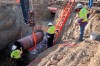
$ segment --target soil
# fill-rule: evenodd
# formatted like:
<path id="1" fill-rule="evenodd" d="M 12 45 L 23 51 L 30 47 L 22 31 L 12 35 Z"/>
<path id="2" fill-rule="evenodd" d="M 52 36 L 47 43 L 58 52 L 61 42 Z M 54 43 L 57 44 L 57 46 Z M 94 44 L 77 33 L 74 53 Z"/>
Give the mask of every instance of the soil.
<path id="1" fill-rule="evenodd" d="M 62 39 L 61 43 L 58 44 L 48 49 L 39 55 L 34 62 L 31 62 L 29 66 L 100 66 L 100 50 L 99 52 L 100 48 L 100 44 L 99 46 L 100 42 L 100 13 L 95 13 L 95 10 L 91 10 L 91 15 L 87 25 L 84 38 L 85 40 L 82 42 L 77 42 L 76 40 L 78 39 L 79 35 L 79 26 L 77 26 L 76 27 L 75 22 L 77 22 L 78 18 L 77 18 L 76 14 L 71 14 L 71 15 L 65 27 L 65 32 L 62 38 Z M 12 10 L 15 10 L 12 12 L 15 12 L 13 15 L 16 15 L 17 16 L 16 19 L 12 17 L 14 20 L 10 21 L 13 23 L 8 25 L 10 25 L 15 24 L 16 24 L 16 30 L 15 29 L 13 30 L 14 32 L 17 31 L 16 33 L 17 34 L 20 32 L 20 28 L 22 30 L 23 34 L 23 36 L 21 37 L 28 35 L 32 33 L 32 29 L 25 25 L 22 21 L 22 16 L 18 15 L 17 13 L 19 13 L 21 12 L 18 12 L 22 10 L 19 10 L 16 14 L 16 10 L 17 8 L 15 5 Z M 15 66 L 15 63 L 11 60 L 7 54 L 7 51 L 3 50 L 4 51 L 0 52 L 0 66 Z M 8 40 L 11 39 L 13 40 L 10 41 L 14 40 L 12 39 L 12 34 L 14 34 L 13 31 L 11 34 L 12 28 L 11 31 L 9 33 L 5 32 L 9 29 L 7 27 L 6 29 L 4 25 L 4 29 L 3 27 L 2 29 L 5 33 L 0 32 L 2 37 L 2 34 L 6 35 L 7 37 L 8 39 L 6 40 L 5 37 L 1 40 L 5 40 L 11 42 Z M 44 31 L 47 31 L 47 29 L 45 25 L 47 25 L 48 21 L 44 23 L 44 22 L 41 21 L 38 25 L 39 26 L 43 25 L 42 26 L 44 27 L 37 27 L 36 25 L 35 30 L 42 28 L 43 28 Z M 90 40 L 89 37 L 91 33 L 94 33 L 98 35 L 98 38 L 95 40 Z M 5 13 L 5 12 L 1 10 L 2 12 L 0 19 L 4 20 L 3 19 L 2 14 L 5 15 Z M 45 17 L 45 15 L 43 15 L 44 17 L 42 18 L 39 14 L 37 17 L 39 16 L 41 20 L 42 19 Z M 3 45 L 8 43 L 8 42 L 3 44 L 3 42 L 6 42 L 4 41 L 2 41 L 1 44 Z M 8 14 L 8 10 L 5 9 L 5 8 L 3 9 L 7 11 Z M 15 41 L 15 35 L 14 36 L 13 35 Z M 44 12 L 44 8 L 42 11 Z M 0 22 L 1 24 L 3 21 Z M 7 22 L 8 24 L 8 21 L 4 21 Z M 9 39 L 8 36 L 10 36 L 10 37 Z M 9 28 L 10 30 L 10 27 L 8 26 Z M 7 36 L 6 34 L 7 34 L 9 35 Z M 16 37 L 18 36 L 16 34 Z M 38 10 L 37 8 L 36 11 Z M 15 27 L 15 26 L 11 26 L 14 27 Z M 10 6 L 12 6 L 11 4 Z M 40 4 L 39 6 L 41 6 Z M 43 14 L 42 12 L 41 14 Z M 3 16 L 5 17 L 7 16 Z M 18 27 L 18 31 L 17 29 Z M 8 8 L 9 10 L 9 7 Z"/>
<path id="2" fill-rule="evenodd" d="M 92 11 L 91 9 L 91 13 L 88 23 L 88 25 L 87 25 L 84 37 L 84 41 L 82 42 L 77 42 L 79 35 L 79 26 L 74 24 L 76 23 L 74 22 L 77 22 L 78 18 L 74 16 L 72 18 L 74 17 L 75 18 L 71 20 L 71 24 L 68 29 L 67 28 L 62 39 L 62 43 L 57 44 L 59 45 L 54 45 L 58 47 L 54 49 L 56 50 L 54 51 L 53 49 L 52 51 L 53 47 L 51 48 L 48 49 L 50 50 L 46 50 L 46 51 L 42 53 L 36 58 L 37 61 L 32 62 L 30 65 L 31 66 L 100 66 L 100 62 L 99 57 L 100 53 L 99 48 L 100 50 L 100 29 L 99 31 L 100 27 L 100 14 L 95 12 L 94 10 Z M 90 39 L 90 34 L 92 33 L 97 34 L 98 38 L 99 37 L 97 41 L 97 39 L 93 40 Z M 41 59 L 39 60 L 37 60 L 37 59 Z M 48 51 L 51 50 L 50 52 Z"/>

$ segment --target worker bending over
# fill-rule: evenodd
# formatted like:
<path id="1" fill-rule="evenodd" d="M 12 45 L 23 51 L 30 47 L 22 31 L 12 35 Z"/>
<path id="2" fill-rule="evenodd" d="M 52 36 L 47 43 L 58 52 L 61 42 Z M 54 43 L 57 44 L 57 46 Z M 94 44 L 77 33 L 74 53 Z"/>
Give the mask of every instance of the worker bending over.
<path id="1" fill-rule="evenodd" d="M 18 49 L 17 46 L 13 45 L 11 54 L 11 58 L 16 58 L 17 59 L 21 58 L 22 50 L 22 48 Z"/>
<path id="2" fill-rule="evenodd" d="M 12 51 L 10 55 L 11 56 L 11 60 L 12 59 L 16 62 L 17 66 L 22 66 L 20 65 L 21 63 L 21 59 L 23 51 L 22 52 L 22 47 L 20 47 L 20 49 L 15 45 L 12 46 Z"/>
<path id="3" fill-rule="evenodd" d="M 48 48 L 53 46 L 53 43 L 55 31 L 56 29 L 50 21 L 48 24 L 48 28 L 49 27 L 47 32 L 48 42 Z"/>
<path id="4" fill-rule="evenodd" d="M 80 34 L 79 41 L 83 41 L 83 37 L 85 28 L 88 22 L 88 19 L 90 14 L 86 8 L 85 9 L 81 3 L 79 3 L 79 5 L 78 3 L 75 9 L 75 10 L 78 14 L 79 18 L 78 23 L 80 27 Z"/>

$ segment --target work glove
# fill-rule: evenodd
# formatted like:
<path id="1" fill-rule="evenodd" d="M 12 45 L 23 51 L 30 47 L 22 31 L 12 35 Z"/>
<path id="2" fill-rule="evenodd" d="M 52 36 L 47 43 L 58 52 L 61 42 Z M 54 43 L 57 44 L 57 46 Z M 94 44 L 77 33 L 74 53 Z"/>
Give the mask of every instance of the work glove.
<path id="1" fill-rule="evenodd" d="M 46 32 L 45 35 L 46 36 L 49 34 Z"/>
<path id="2" fill-rule="evenodd" d="M 18 47 L 15 45 L 14 45 L 12 46 L 12 50 L 14 50 Z"/>
<path id="3" fill-rule="evenodd" d="M 47 34 L 47 38 L 50 38 L 49 34 L 48 36 Z"/>
<path id="4" fill-rule="evenodd" d="M 29 24 L 29 26 L 34 27 L 36 25 L 35 21 L 30 21 Z"/>

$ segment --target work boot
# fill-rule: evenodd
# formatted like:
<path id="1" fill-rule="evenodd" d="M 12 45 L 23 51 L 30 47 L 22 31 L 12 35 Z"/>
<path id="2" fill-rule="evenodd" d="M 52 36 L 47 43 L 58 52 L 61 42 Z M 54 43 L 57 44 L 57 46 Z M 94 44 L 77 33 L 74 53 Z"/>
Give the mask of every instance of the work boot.
<path id="1" fill-rule="evenodd" d="M 83 39 L 78 39 L 79 41 L 83 41 Z"/>
<path id="2" fill-rule="evenodd" d="M 84 41 L 82 40 L 84 39 L 79 39 L 75 41 L 78 43 Z"/>
<path id="3" fill-rule="evenodd" d="M 28 20 L 24 20 L 25 24 L 28 24 Z"/>
<path id="4" fill-rule="evenodd" d="M 78 41 L 82 42 L 83 40 L 83 35 L 80 34 L 80 36 L 78 40 Z"/>

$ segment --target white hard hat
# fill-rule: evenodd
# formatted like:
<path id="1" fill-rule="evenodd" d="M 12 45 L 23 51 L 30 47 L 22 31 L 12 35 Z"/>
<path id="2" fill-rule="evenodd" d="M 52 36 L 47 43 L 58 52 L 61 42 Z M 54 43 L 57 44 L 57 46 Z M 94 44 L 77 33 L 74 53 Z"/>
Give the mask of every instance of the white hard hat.
<path id="1" fill-rule="evenodd" d="M 82 8 L 83 8 L 83 5 L 80 3 L 78 3 L 76 7 L 75 8 L 75 9 Z"/>
<path id="2" fill-rule="evenodd" d="M 18 47 L 15 45 L 14 45 L 12 46 L 12 50 L 14 50 Z"/>
<path id="3" fill-rule="evenodd" d="M 50 21 L 48 24 L 49 25 L 53 25 Z"/>

